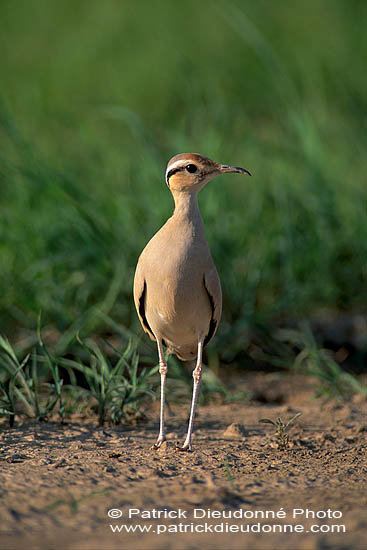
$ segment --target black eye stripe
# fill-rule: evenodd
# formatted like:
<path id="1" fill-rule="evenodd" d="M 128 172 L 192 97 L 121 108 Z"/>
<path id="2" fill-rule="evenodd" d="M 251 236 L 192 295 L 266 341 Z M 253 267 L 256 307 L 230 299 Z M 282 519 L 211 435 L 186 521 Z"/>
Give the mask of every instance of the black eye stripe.
<path id="1" fill-rule="evenodd" d="M 171 169 L 167 174 L 166 179 L 167 184 L 169 185 L 169 180 L 171 176 L 180 171 L 182 171 L 186 170 L 190 173 L 194 173 L 198 171 L 198 169 L 196 165 L 192 164 L 189 164 L 187 165 Z"/>
<path id="2" fill-rule="evenodd" d="M 178 167 L 180 168 L 175 168 L 170 170 L 167 174 L 166 181 L 167 179 L 167 184 L 171 176 L 178 172 L 183 170 L 186 167 Z"/>

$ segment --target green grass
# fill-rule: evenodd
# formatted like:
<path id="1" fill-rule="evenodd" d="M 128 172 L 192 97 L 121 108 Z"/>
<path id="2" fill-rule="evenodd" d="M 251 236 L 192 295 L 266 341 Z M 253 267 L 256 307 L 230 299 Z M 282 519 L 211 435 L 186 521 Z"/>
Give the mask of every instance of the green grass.
<path id="1" fill-rule="evenodd" d="M 275 430 L 276 444 L 277 442 L 278 449 L 283 450 L 287 449 L 289 442 L 289 435 L 287 432 L 290 425 L 303 413 L 299 412 L 285 423 L 279 416 L 275 421 L 271 419 L 265 418 L 259 419 L 259 422 L 264 423 L 270 424 L 274 426 Z M 270 441 L 270 439 L 267 440 Z"/>
<path id="2" fill-rule="evenodd" d="M 84 342 L 77 338 L 79 349 L 74 351 L 73 359 L 53 355 L 44 343 L 39 325 L 38 334 L 39 342 L 38 347 L 20 361 L 8 340 L 0 335 L 0 417 L 8 417 L 10 426 L 13 426 L 15 418 L 25 416 L 39 420 L 46 420 L 56 414 L 62 422 L 75 413 L 82 414 L 86 417 L 92 417 L 97 413 L 99 425 L 103 426 L 106 421 L 114 423 L 131 422 L 143 417 L 142 405 L 153 397 L 152 386 L 154 376 L 158 370 L 158 366 L 139 368 L 139 356 L 136 349 L 136 343 L 130 342 L 122 353 L 109 345 L 109 354 L 93 340 Z M 66 378 L 69 384 L 63 383 Z"/>
<path id="3" fill-rule="evenodd" d="M 365 91 L 367 87 L 365 26 L 367 3 L 343 0 L 195 2 L 187 0 L 184 10 L 178 3 L 164 0 L 154 3 L 143 0 L 135 5 L 126 2 L 19 0 L 1 2 L 0 115 L 0 328 L 24 358 L 37 341 L 36 329 L 39 313 L 57 344 L 59 358 L 73 351 L 75 333 L 80 332 L 82 338 L 119 329 L 125 347 L 130 337 L 140 331 L 133 305 L 131 287 L 136 260 L 144 245 L 172 212 L 172 200 L 163 178 L 167 159 L 182 151 L 198 151 L 219 161 L 244 166 L 254 174 L 248 181 L 232 175 L 215 180 L 201 193 L 200 202 L 208 239 L 223 283 L 224 307 L 222 324 L 210 350 L 211 356 L 229 361 L 248 346 L 254 326 L 269 328 L 274 317 L 309 316 L 325 310 L 331 315 L 365 309 L 367 301 L 367 205 L 366 108 Z M 140 353 L 150 355 L 156 353 L 144 339 Z"/>

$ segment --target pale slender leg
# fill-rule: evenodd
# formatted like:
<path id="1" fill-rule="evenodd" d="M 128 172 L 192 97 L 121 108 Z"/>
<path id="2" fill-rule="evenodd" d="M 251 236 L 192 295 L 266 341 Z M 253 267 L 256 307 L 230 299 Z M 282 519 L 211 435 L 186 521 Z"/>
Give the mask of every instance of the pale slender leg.
<path id="1" fill-rule="evenodd" d="M 152 449 L 157 450 L 162 444 L 166 439 L 165 434 L 164 418 L 165 398 L 165 387 L 166 377 L 168 369 L 167 364 L 165 360 L 163 348 L 161 339 L 157 338 L 157 342 L 159 358 L 159 372 L 161 376 L 161 391 L 160 414 L 160 429 L 157 441 L 151 448 Z"/>
<path id="2" fill-rule="evenodd" d="M 198 344 L 197 364 L 193 372 L 193 392 L 189 423 L 186 438 L 182 447 L 177 447 L 177 450 L 184 451 L 192 451 L 191 440 L 193 429 L 194 420 L 196 408 L 200 385 L 202 373 L 202 361 L 203 341 L 201 340 Z"/>

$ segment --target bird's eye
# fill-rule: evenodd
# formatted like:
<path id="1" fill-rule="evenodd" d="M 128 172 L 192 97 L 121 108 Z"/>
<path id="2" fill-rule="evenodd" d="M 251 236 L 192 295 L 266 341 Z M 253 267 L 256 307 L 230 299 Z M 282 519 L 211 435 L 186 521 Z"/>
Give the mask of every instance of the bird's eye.
<path id="1" fill-rule="evenodd" d="M 190 173 L 195 173 L 197 171 L 197 167 L 193 164 L 189 164 L 186 166 L 186 170 Z"/>

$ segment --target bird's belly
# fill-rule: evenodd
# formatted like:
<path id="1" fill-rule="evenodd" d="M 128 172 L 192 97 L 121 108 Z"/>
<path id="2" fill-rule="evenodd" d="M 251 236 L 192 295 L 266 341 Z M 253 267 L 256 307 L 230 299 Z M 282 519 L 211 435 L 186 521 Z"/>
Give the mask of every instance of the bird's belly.
<path id="1" fill-rule="evenodd" d="M 147 320 L 155 335 L 164 339 L 168 345 L 173 347 L 182 346 L 192 346 L 196 349 L 199 339 L 205 337 L 208 332 L 212 312 L 209 298 L 203 284 L 197 285 L 184 286 L 180 288 L 174 288 L 167 282 L 162 280 L 158 288 L 151 288 L 150 291 L 155 293 L 154 300 L 149 300 L 149 285 L 148 288 L 147 303 L 156 304 L 156 307 L 152 306 L 148 307 L 146 313 Z"/>

